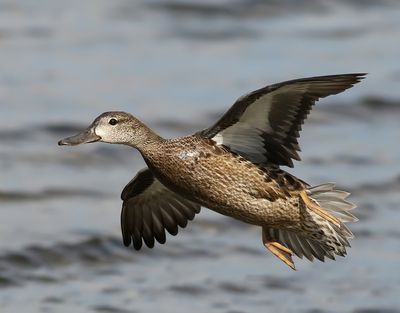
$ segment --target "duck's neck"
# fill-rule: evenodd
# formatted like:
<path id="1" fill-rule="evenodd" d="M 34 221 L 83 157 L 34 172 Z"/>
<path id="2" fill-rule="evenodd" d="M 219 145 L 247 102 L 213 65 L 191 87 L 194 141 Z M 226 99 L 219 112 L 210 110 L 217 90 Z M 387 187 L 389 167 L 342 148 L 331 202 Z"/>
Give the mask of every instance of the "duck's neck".
<path id="1" fill-rule="evenodd" d="M 151 129 L 146 125 L 140 121 L 140 126 L 135 134 L 128 141 L 128 145 L 135 148 L 139 150 L 143 156 L 151 155 L 155 153 L 160 150 L 160 146 L 167 140 L 157 134 Z"/>

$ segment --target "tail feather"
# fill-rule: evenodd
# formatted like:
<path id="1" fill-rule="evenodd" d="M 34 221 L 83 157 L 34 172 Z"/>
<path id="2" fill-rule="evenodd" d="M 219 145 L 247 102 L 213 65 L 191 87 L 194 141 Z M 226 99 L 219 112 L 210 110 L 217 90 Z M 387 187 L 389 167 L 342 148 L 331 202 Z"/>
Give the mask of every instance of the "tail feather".
<path id="1" fill-rule="evenodd" d="M 310 218 L 319 226 L 315 231 L 314 238 L 326 243 L 335 254 L 344 256 L 346 253 L 346 247 L 350 247 L 349 240 L 354 237 L 352 233 L 344 223 L 359 221 L 352 213 L 348 212 L 356 207 L 354 204 L 346 200 L 350 194 L 347 192 L 334 189 L 336 184 L 328 183 L 308 188 L 307 194 L 310 199 L 320 207 L 340 221 L 339 226 L 323 219 L 310 211 Z M 320 234 L 317 235 L 319 230 Z"/>
<path id="2" fill-rule="evenodd" d="M 291 250 L 297 257 L 301 258 L 305 257 L 309 260 L 312 261 L 316 258 L 324 263 L 325 257 L 329 258 L 333 260 L 335 259 L 334 253 L 329 249 L 322 243 L 298 233 L 282 229 L 267 228 L 263 228 L 263 231 L 267 233 L 269 237 L 278 242 L 282 244 Z"/>
<path id="3" fill-rule="evenodd" d="M 353 238 L 352 232 L 348 229 L 344 223 L 357 221 L 358 219 L 352 214 L 349 211 L 355 208 L 354 204 L 346 200 L 350 193 L 334 189 L 336 184 L 328 183 L 308 188 L 309 189 L 299 198 L 303 200 L 303 209 L 301 209 L 301 224 L 299 229 L 285 229 L 263 228 L 263 230 L 269 237 L 284 245 L 300 258 L 304 256 L 311 261 L 316 258 L 324 262 L 325 258 L 335 260 L 335 255 L 343 256 L 347 255 L 346 248 L 351 246 L 349 241 Z M 318 212 L 315 211 L 318 207 Z M 325 218 L 326 216 L 331 218 Z"/>
<path id="4" fill-rule="evenodd" d="M 345 199 L 351 194 L 344 191 L 338 190 L 334 190 L 335 184 L 331 183 L 326 184 L 315 186 L 308 189 L 307 193 L 309 197 L 318 203 L 321 207 L 330 212 L 336 217 L 343 222 L 355 222 L 359 220 L 352 214 L 349 211 L 357 207 L 352 203 Z"/>

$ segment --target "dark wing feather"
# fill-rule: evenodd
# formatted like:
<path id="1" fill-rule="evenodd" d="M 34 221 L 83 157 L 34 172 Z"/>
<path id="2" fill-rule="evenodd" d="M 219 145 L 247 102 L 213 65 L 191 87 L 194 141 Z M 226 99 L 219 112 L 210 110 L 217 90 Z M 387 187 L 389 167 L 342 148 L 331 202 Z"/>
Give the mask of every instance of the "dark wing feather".
<path id="1" fill-rule="evenodd" d="M 292 159 L 300 160 L 298 152 L 300 148 L 298 142 L 299 133 L 303 123 L 313 106 L 318 99 L 339 93 L 351 87 L 364 78 L 365 74 L 357 73 L 306 78 L 288 81 L 265 87 L 240 97 L 215 125 L 198 133 L 199 136 L 209 138 L 256 163 L 264 165 L 285 165 L 293 168 Z"/>
<path id="2" fill-rule="evenodd" d="M 162 244 L 166 241 L 165 229 L 174 236 L 178 233 L 178 226 L 183 228 L 187 225 L 188 221 L 193 219 L 195 215 L 200 212 L 200 205 L 184 198 L 167 188 L 154 177 L 150 170 L 146 168 L 140 171 L 124 189 L 121 195 L 123 202 L 121 216 L 121 226 L 124 246 L 129 246 L 132 242 L 134 248 L 138 250 L 142 247 L 143 241 L 148 247 L 152 248 L 156 241 Z"/>

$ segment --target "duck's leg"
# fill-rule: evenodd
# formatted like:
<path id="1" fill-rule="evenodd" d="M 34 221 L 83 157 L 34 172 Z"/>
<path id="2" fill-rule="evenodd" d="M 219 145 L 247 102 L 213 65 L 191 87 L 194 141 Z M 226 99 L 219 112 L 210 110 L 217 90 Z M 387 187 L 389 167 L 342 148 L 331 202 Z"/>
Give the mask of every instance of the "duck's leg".
<path id="1" fill-rule="evenodd" d="M 269 251 L 294 270 L 295 270 L 295 266 L 292 258 L 293 252 L 289 249 L 280 243 L 269 235 L 267 229 L 263 227 L 262 230 L 262 240 L 264 245 Z"/>
<path id="2" fill-rule="evenodd" d="M 307 207 L 307 208 L 311 210 L 320 216 L 336 226 L 340 228 L 341 224 L 340 220 L 335 217 L 329 213 L 312 200 L 307 195 L 306 191 L 301 191 L 300 196 L 302 200 Z"/>

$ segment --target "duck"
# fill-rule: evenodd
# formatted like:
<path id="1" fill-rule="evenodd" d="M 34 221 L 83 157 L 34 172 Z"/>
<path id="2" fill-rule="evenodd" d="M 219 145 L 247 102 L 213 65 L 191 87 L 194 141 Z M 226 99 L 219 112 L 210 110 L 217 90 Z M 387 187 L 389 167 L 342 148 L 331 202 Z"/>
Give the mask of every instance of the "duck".
<path id="1" fill-rule="evenodd" d="M 144 244 L 151 249 L 156 243 L 165 244 L 166 234 L 177 235 L 179 228 L 185 228 L 204 207 L 221 214 L 261 228 L 261 240 L 266 249 L 291 268 L 295 269 L 294 256 L 312 261 L 316 259 L 323 261 L 346 255 L 353 235 L 345 223 L 358 221 L 350 211 L 356 206 L 347 200 L 349 193 L 335 188 L 335 183 L 326 183 L 313 186 L 289 173 L 284 167 L 293 168 L 293 160 L 300 161 L 298 140 L 302 125 L 316 102 L 320 99 L 343 92 L 365 78 L 366 72 L 310 77 L 286 81 L 261 88 L 238 98 L 233 105 L 213 126 L 184 137 L 165 139 L 131 114 L 118 111 L 105 112 L 98 116 L 89 127 L 76 135 L 62 139 L 57 143 L 63 147 L 98 142 L 127 145 L 138 150 L 147 165 L 124 188 L 121 195 L 122 202 L 121 221 L 122 239 L 125 246 L 140 250 Z"/>

